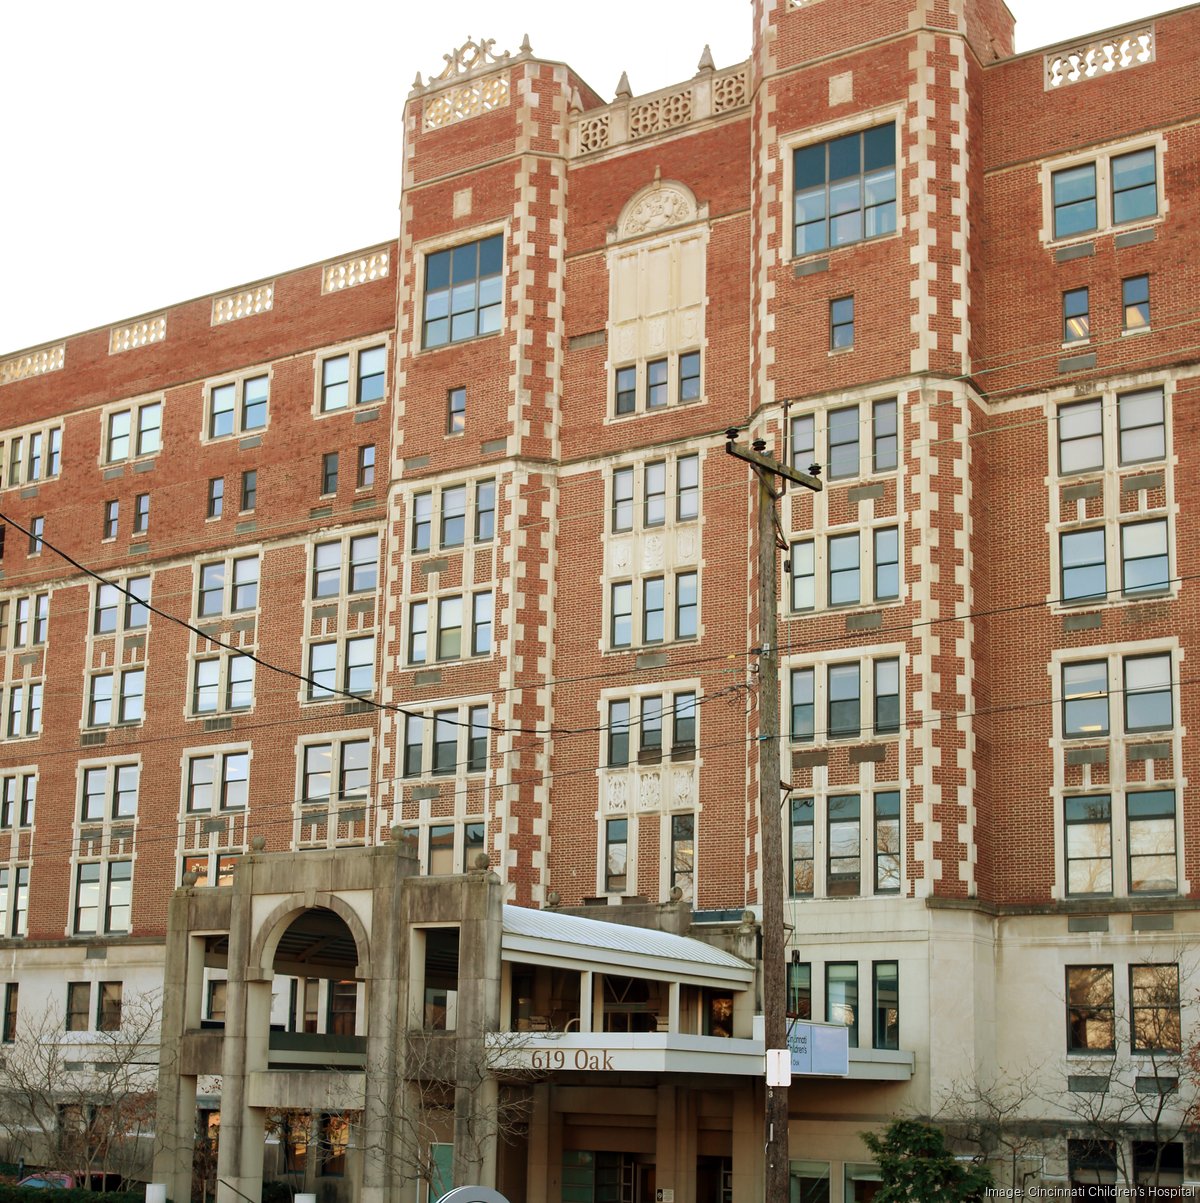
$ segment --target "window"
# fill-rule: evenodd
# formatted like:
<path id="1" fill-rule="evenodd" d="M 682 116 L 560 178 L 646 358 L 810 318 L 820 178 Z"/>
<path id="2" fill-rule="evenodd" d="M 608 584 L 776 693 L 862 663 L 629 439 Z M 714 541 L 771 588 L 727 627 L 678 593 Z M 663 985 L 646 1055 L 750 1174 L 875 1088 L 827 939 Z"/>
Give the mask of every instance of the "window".
<path id="1" fill-rule="evenodd" d="M 827 1203 L 830 1198 L 830 1163 L 826 1161 L 802 1160 L 790 1160 L 789 1165 L 789 1198 L 809 1203 Z"/>
<path id="2" fill-rule="evenodd" d="M 111 672 L 94 674 L 90 679 L 87 718 L 88 727 L 107 726 L 114 722 L 123 723 L 140 722 L 144 715 L 145 672 L 142 668 L 124 670 L 118 674 Z M 114 696 L 114 677 L 119 683 L 119 688 Z M 118 703 L 115 714 L 113 707 L 114 700 Z"/>
<path id="3" fill-rule="evenodd" d="M 894 600 L 899 597 L 899 560 L 898 527 L 876 529 L 874 533 L 874 596 L 876 601 Z"/>
<path id="4" fill-rule="evenodd" d="M 5 988 L 2 1027 L 0 1027 L 0 1042 L 7 1044 L 15 1043 L 17 1028 L 19 988 L 19 983 L 6 983 Z"/>
<path id="5" fill-rule="evenodd" d="M 1179 987 L 1179 972 L 1177 964 L 1145 964 L 1130 966 L 1131 1047 L 1133 1052 L 1156 1052 L 1179 1053 L 1181 1046 L 1181 1033 Z"/>
<path id="6" fill-rule="evenodd" d="M 221 518 L 223 511 L 224 485 L 224 478 L 218 477 L 209 480 L 208 485 L 206 514 L 208 519 Z"/>
<path id="7" fill-rule="evenodd" d="M 501 322 L 502 296 L 503 238 L 497 234 L 450 249 L 427 254 L 425 260 L 423 327 L 422 347 L 428 349 L 499 331 Z"/>
<path id="8" fill-rule="evenodd" d="M 79 864 L 76 871 L 76 897 L 73 933 L 81 935 L 128 932 L 130 928 L 131 910 L 132 861 L 90 862 Z M 101 1026 L 98 1022 L 98 1030 L 116 1030 Z"/>
<path id="9" fill-rule="evenodd" d="M 664 641 L 665 631 L 665 583 L 663 577 L 653 577 L 642 581 L 643 610 L 642 617 L 642 635 L 644 643 L 655 643 Z"/>
<path id="10" fill-rule="evenodd" d="M 1165 457 L 1165 428 L 1163 391 L 1160 387 L 1121 395 L 1117 398 L 1118 439 L 1119 464 L 1124 465 L 1158 460 Z"/>
<path id="11" fill-rule="evenodd" d="M 1167 655 L 1127 657 L 1124 660 L 1125 729 L 1128 733 L 1169 729 L 1173 724 L 1173 708 L 1171 670 L 1171 657 Z"/>
<path id="12" fill-rule="evenodd" d="M 428 658 L 428 613 L 429 603 L 424 601 L 410 603 L 409 619 L 408 664 L 424 664 Z"/>
<path id="13" fill-rule="evenodd" d="M 790 737 L 793 742 L 811 742 L 819 734 L 824 738 L 857 738 L 862 734 L 864 725 L 876 736 L 892 735 L 900 730 L 900 677 L 899 660 L 891 657 L 852 663 L 793 668 L 790 675 Z M 818 703 L 826 715 L 825 731 L 819 733 L 814 729 Z M 863 697 L 871 701 L 871 710 L 864 717 L 862 710 Z"/>
<path id="14" fill-rule="evenodd" d="M 100 982 L 99 986 L 96 1031 L 111 1032 L 121 1030 L 123 982 Z"/>
<path id="15" fill-rule="evenodd" d="M 857 533 L 832 537 L 828 538 L 828 597 L 830 606 L 857 604 L 861 597 L 859 538 Z"/>
<path id="16" fill-rule="evenodd" d="M 666 463 L 662 461 L 645 464 L 643 479 L 644 488 L 643 526 L 647 528 L 665 525 L 666 519 Z"/>
<path id="17" fill-rule="evenodd" d="M 1067 891 L 1069 895 L 1112 894 L 1113 888 L 1111 797 L 1106 794 L 1070 796 L 1064 799 L 1064 827 Z M 1174 858 L 1172 853 L 1171 875 L 1174 881 Z M 1174 824 L 1172 815 L 1171 826 L 1173 843 Z"/>
<path id="18" fill-rule="evenodd" d="M 52 426 L 39 429 L 15 432 L 0 440 L 0 489 L 32 484 L 59 476 L 61 468 L 62 426 Z"/>
<path id="19" fill-rule="evenodd" d="M 1063 602 L 1067 602 L 1106 597 L 1107 590 L 1105 554 L 1105 532 L 1103 527 L 1079 531 L 1063 532 L 1060 537 L 1061 581 L 1061 597 Z"/>
<path id="20" fill-rule="evenodd" d="M 370 752 L 370 741 L 366 739 L 345 739 L 338 741 L 303 746 L 301 803 L 305 805 L 317 803 L 326 806 L 335 801 L 364 802 L 368 797 L 371 783 Z"/>
<path id="21" fill-rule="evenodd" d="M 830 350 L 852 349 L 854 341 L 854 296 L 833 299 L 830 303 Z"/>
<path id="22" fill-rule="evenodd" d="M 687 521 L 696 519 L 699 515 L 699 455 L 692 454 L 679 457 L 676 463 L 677 494 L 676 517 L 678 521 Z"/>
<path id="23" fill-rule="evenodd" d="M 486 704 L 471 703 L 452 709 L 444 709 L 428 714 L 409 713 L 405 716 L 403 770 L 404 777 L 419 777 L 423 775 L 459 775 L 485 772 L 487 768 L 489 725 Z"/>
<path id="24" fill-rule="evenodd" d="M 788 1017 L 804 1020 L 812 1020 L 811 964 L 793 960 L 788 963 L 786 981 L 786 1013 Z"/>
<path id="25" fill-rule="evenodd" d="M 257 608 L 260 565 L 258 555 L 201 564 L 197 602 L 197 616 L 202 617 L 216 616 L 229 612 L 242 612 Z"/>
<path id="26" fill-rule="evenodd" d="M 815 733 L 815 673 L 813 668 L 792 669 L 791 678 L 791 711 L 790 732 L 792 741 L 805 742 L 813 740 Z"/>
<path id="27" fill-rule="evenodd" d="M 437 659 L 442 660 L 460 658 L 462 651 L 463 598 L 459 597 L 444 597 L 437 600 Z"/>
<path id="28" fill-rule="evenodd" d="M 311 643 L 309 647 L 307 701 L 329 700 L 340 694 L 370 695 L 374 689 L 375 637 L 371 636 L 347 638 Z"/>
<path id="29" fill-rule="evenodd" d="M 631 647 L 633 642 L 633 622 L 632 615 L 633 587 L 630 582 L 611 584 L 611 614 L 610 643 L 613 648 Z"/>
<path id="30" fill-rule="evenodd" d="M 629 763 L 630 702 L 626 699 L 610 701 L 608 711 L 608 743 L 607 762 L 610 767 L 622 767 Z"/>
<path id="31" fill-rule="evenodd" d="M 442 549 L 463 546 L 465 542 L 467 491 L 465 486 L 455 486 L 441 491 L 440 545 Z"/>
<path id="32" fill-rule="evenodd" d="M 251 512 L 255 510 L 257 495 L 257 470 L 247 470 L 242 473 L 241 484 L 241 495 L 240 508 L 241 512 Z"/>
<path id="33" fill-rule="evenodd" d="M 468 747 L 467 772 L 485 772 L 487 767 L 488 741 L 489 730 L 488 721 L 488 711 L 486 706 L 471 706 L 468 711 Z"/>
<path id="34" fill-rule="evenodd" d="M 42 681 L 27 681 L 9 686 L 7 700 L 6 715 L 3 731 L 9 739 L 38 736 L 41 732 L 41 718 L 44 686 Z"/>
<path id="35" fill-rule="evenodd" d="M 1129 889 L 1131 893 L 1174 893 L 1177 888 L 1176 811 L 1174 791 L 1159 789 L 1126 794 L 1128 865 Z"/>
<path id="36" fill-rule="evenodd" d="M 856 795 L 833 795 L 828 798 L 827 815 L 827 895 L 832 896 L 857 895 L 860 891 L 860 852 L 862 832 L 860 821 L 860 798 Z"/>
<path id="37" fill-rule="evenodd" d="M 1155 217 L 1158 213 L 1157 150 L 1152 146 L 1073 165 L 1050 173 L 1053 239 L 1065 239 Z"/>
<path id="38" fill-rule="evenodd" d="M 614 413 L 619 416 L 638 412 L 641 397 L 641 410 L 652 411 L 666 409 L 674 397 L 676 405 L 700 399 L 701 393 L 701 357 L 697 350 L 655 359 L 640 365 L 625 365 L 616 368 L 613 377 Z"/>
<path id="39" fill-rule="evenodd" d="M 356 487 L 361 489 L 373 486 L 375 481 L 376 447 L 372 444 L 359 445 L 357 456 Z"/>
<path id="40" fill-rule="evenodd" d="M 67 986 L 67 996 L 65 1014 L 65 1031 L 85 1031 L 89 1028 L 91 1004 L 91 982 L 69 982 Z"/>
<path id="41" fill-rule="evenodd" d="M 633 582 L 620 582 L 610 585 L 610 648 L 615 649 L 633 647 L 635 639 L 634 618 L 635 595 L 640 601 L 637 633 L 641 644 L 654 644 L 696 636 L 699 613 L 698 573 L 685 571 L 669 579 L 659 576 L 649 577 Z"/>
<path id="42" fill-rule="evenodd" d="M 322 455 L 321 482 L 321 495 L 329 495 L 336 494 L 338 485 L 338 470 L 339 456 L 337 452 L 329 452 Z"/>
<path id="43" fill-rule="evenodd" d="M 668 360 L 664 358 L 648 362 L 646 366 L 647 382 L 647 409 L 663 408 L 667 405 L 668 395 Z"/>
<path id="44" fill-rule="evenodd" d="M 156 400 L 141 403 L 135 406 L 108 414 L 105 427 L 104 462 L 110 464 L 157 453 L 161 448 L 162 403 Z"/>
<path id="45" fill-rule="evenodd" d="M 692 691 L 674 694 L 672 734 L 672 758 L 677 760 L 684 758 L 694 751 L 696 744 L 696 695 Z"/>
<path id="46" fill-rule="evenodd" d="M 814 543 L 811 539 L 792 545 L 790 565 L 792 586 L 791 597 L 791 607 L 793 611 L 812 610 L 815 606 L 816 593 L 815 584 L 815 556 Z"/>
<path id="47" fill-rule="evenodd" d="M 860 669 L 858 663 L 829 666 L 828 673 L 829 690 L 828 699 L 827 734 L 829 738 L 858 738 L 861 728 L 860 712 L 861 702 L 861 692 Z"/>
<path id="48" fill-rule="evenodd" d="M 874 794 L 874 837 L 875 859 L 874 890 L 876 894 L 899 893 L 901 886 L 900 798 L 899 791 L 885 791 Z"/>
<path id="49" fill-rule="evenodd" d="M 828 475 L 831 480 L 859 475 L 859 418 L 857 405 L 846 408 L 830 411 L 828 418 Z"/>
<path id="50" fill-rule="evenodd" d="M 379 536 L 373 533 L 347 536 L 340 539 L 314 544 L 313 551 L 311 596 L 315 599 L 335 597 L 344 592 L 354 594 L 375 591 L 378 581 Z"/>
<path id="51" fill-rule="evenodd" d="M 433 716 L 433 749 L 432 771 L 434 775 L 453 775 L 457 766 L 458 730 L 457 712 L 453 710 L 435 712 Z"/>
<path id="52" fill-rule="evenodd" d="M 26 866 L 10 867 L 0 867 L 0 937 L 23 937 L 27 935 L 27 927 L 30 868 Z"/>
<path id="53" fill-rule="evenodd" d="M 47 641 L 49 598 L 48 592 L 0 600 L 0 649 L 40 645 Z"/>
<path id="54" fill-rule="evenodd" d="M 14 827 L 27 827 L 32 825 L 35 812 L 37 779 L 32 773 L 14 773 L 0 778 L 0 830 L 10 830 Z"/>
<path id="55" fill-rule="evenodd" d="M 698 577 L 695 571 L 676 574 L 676 600 L 675 633 L 677 639 L 692 638 L 698 634 Z"/>
<path id="56" fill-rule="evenodd" d="M 792 897 L 809 897 L 813 895 L 815 878 L 814 869 L 815 845 L 814 812 L 814 800 L 810 798 L 793 798 L 791 805 L 791 879 L 790 892 Z"/>
<path id="57" fill-rule="evenodd" d="M 661 761 L 664 749 L 664 698 L 661 693 L 630 698 L 610 699 L 607 708 L 605 762 L 608 767 L 624 767 L 631 762 L 631 732 L 636 730 L 638 741 L 636 761 L 641 764 L 656 764 Z M 696 719 L 697 699 L 694 690 L 683 690 L 667 696 L 666 705 L 671 717 L 669 754 L 673 760 L 689 759 L 694 755 L 696 744 Z"/>
<path id="58" fill-rule="evenodd" d="M 496 485 L 494 480 L 477 481 L 475 495 L 475 517 L 474 530 L 476 543 L 489 542 L 494 538 L 495 524 Z"/>
<path id="59" fill-rule="evenodd" d="M 897 401 L 893 399 L 874 402 L 872 413 L 873 472 L 880 472 L 894 470 L 898 462 L 898 432 Z"/>
<path id="60" fill-rule="evenodd" d="M 873 962 L 873 1034 L 872 1047 L 879 1049 L 899 1050 L 898 1026 L 899 1016 L 898 962 L 894 961 Z"/>
<path id="61" fill-rule="evenodd" d="M 119 500 L 109 500 L 104 503 L 104 519 L 102 529 L 102 537 L 106 540 L 117 538 L 119 523 Z"/>
<path id="62" fill-rule="evenodd" d="M 1125 596 L 1166 590 L 1170 584 L 1167 526 L 1166 518 L 1152 521 L 1126 524 L 1121 527 L 1122 588 Z"/>
<path id="63" fill-rule="evenodd" d="M 150 508 L 150 496 L 147 492 L 135 496 L 132 530 L 134 534 L 144 534 L 148 531 Z"/>
<path id="64" fill-rule="evenodd" d="M 891 123 L 817 144 L 799 148 L 793 152 L 794 199 L 794 254 L 799 256 L 889 234 L 896 229 L 895 126 Z"/>
<path id="65" fill-rule="evenodd" d="M 1084 287 L 1063 292 L 1063 342 L 1068 343 L 1090 340 L 1089 300 L 1089 289 Z"/>
<path id="66" fill-rule="evenodd" d="M 1101 404 L 1099 400 L 1091 400 L 1058 407 L 1058 421 L 1059 471 L 1064 475 L 1093 470 L 1102 468 L 1104 464 Z"/>
<path id="67" fill-rule="evenodd" d="M 858 965 L 852 962 L 828 962 L 826 966 L 826 1022 L 842 1024 L 849 1028 L 849 1047 L 858 1047 Z"/>
<path id="68" fill-rule="evenodd" d="M 493 597 L 491 590 L 474 594 L 473 601 L 471 656 L 488 655 L 492 651 Z"/>
<path id="69" fill-rule="evenodd" d="M 214 385 L 209 389 L 208 423 L 208 439 L 217 439 L 261 429 L 266 426 L 269 385 L 269 377 L 265 372 Z"/>
<path id="70" fill-rule="evenodd" d="M 137 807 L 140 770 L 137 764 L 89 766 L 83 770 L 80 822 L 103 822 L 106 818 L 119 819 L 131 818 L 136 815 Z"/>
<path id="71" fill-rule="evenodd" d="M 320 412 L 334 412 L 348 407 L 352 395 L 357 406 L 382 400 L 385 394 L 386 362 L 386 347 L 379 345 L 329 356 L 321 361 L 320 396 Z"/>
<path id="72" fill-rule="evenodd" d="M 186 808 L 188 813 L 210 813 L 214 811 L 244 810 L 248 803 L 249 754 L 244 751 L 211 754 L 191 757 L 188 762 Z"/>
<path id="73" fill-rule="evenodd" d="M 700 399 L 700 355 L 698 351 L 682 354 L 679 358 L 679 386 L 678 396 L 681 403 Z"/>
<path id="74" fill-rule="evenodd" d="M 1129 333 L 1141 331 L 1150 328 L 1150 312 L 1149 279 L 1148 275 L 1140 275 L 1122 280 L 1122 331 Z"/>
<path id="75" fill-rule="evenodd" d="M 1115 1048 L 1114 998 L 1114 980 L 1112 966 L 1068 966 L 1066 972 L 1068 1052 L 1112 1053 Z"/>
<path id="76" fill-rule="evenodd" d="M 98 585 L 93 601 L 93 616 L 92 629 L 94 634 L 110 634 L 117 630 L 122 598 L 124 602 L 124 630 L 144 629 L 148 622 L 148 605 L 150 590 L 150 576 L 129 577 L 120 585 L 105 583 Z"/>
<path id="77" fill-rule="evenodd" d="M 30 519 L 30 530 L 28 550 L 29 556 L 38 555 L 42 552 L 45 520 L 44 516 L 35 516 Z"/>
<path id="78" fill-rule="evenodd" d="M 657 461 L 645 464 L 639 471 L 633 467 L 614 468 L 611 483 L 611 531 L 618 533 L 635 529 L 635 514 L 640 514 L 640 528 L 646 529 L 664 526 L 668 519 L 668 497 L 673 491 L 675 498 L 675 519 L 682 522 L 696 519 L 699 515 L 699 457 L 694 454 L 681 456 L 673 462 Z M 636 488 L 640 480 L 641 504 L 637 505 Z"/>
<path id="79" fill-rule="evenodd" d="M 1109 726 L 1107 664 L 1104 660 L 1063 665 L 1062 676 L 1063 729 L 1066 737 L 1092 737 L 1108 734 Z"/>
<path id="80" fill-rule="evenodd" d="M 605 833 L 604 891 L 608 893 L 624 892 L 627 888 L 628 854 L 628 820 L 623 818 L 606 820 Z"/>
<path id="81" fill-rule="evenodd" d="M 637 397 L 637 368 L 632 365 L 616 369 L 615 380 L 615 412 L 619 415 L 635 412 Z"/>
<path id="82" fill-rule="evenodd" d="M 463 386 L 448 390 L 447 399 L 447 433 L 452 435 L 461 434 L 465 431 L 466 397 L 466 390 Z"/>
<path id="83" fill-rule="evenodd" d="M 670 816 L 670 886 L 672 890 L 679 889 L 684 899 L 691 899 L 693 890 L 695 853 L 695 816 L 690 814 Z"/>
<path id="84" fill-rule="evenodd" d="M 224 711 L 241 711 L 250 709 L 253 703 L 255 662 L 248 656 L 234 653 L 226 653 L 222 655 L 198 659 L 194 662 L 191 698 L 191 711 L 194 716 L 208 716 Z"/>

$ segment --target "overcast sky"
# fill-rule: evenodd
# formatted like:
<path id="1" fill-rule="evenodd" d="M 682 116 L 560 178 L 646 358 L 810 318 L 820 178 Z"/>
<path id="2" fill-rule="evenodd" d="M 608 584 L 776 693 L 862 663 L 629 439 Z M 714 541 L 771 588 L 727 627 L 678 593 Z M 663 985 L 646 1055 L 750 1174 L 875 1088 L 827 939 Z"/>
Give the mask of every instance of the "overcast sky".
<path id="1" fill-rule="evenodd" d="M 684 7 L 659 0 L 605 0 L 598 12 L 561 0 L 458 0 L 444 8 L 403 0 L 170 0 L 122 6 L 98 0 L 0 0 L 0 163 L 0 355 L 390 239 L 397 233 L 402 108 L 414 76 L 437 74 L 447 53 L 471 36 L 495 38 L 497 51 L 516 50 L 527 32 L 536 55 L 569 63 L 603 96 L 611 98 L 623 69 L 637 95 L 692 76 L 706 40 L 719 68 L 742 60 L 750 53 L 749 0 L 694 0 Z M 1008 0 L 1016 19 L 1019 51 L 1163 11 L 1162 0 Z M 853 9 L 861 0 L 827 0 Z"/>

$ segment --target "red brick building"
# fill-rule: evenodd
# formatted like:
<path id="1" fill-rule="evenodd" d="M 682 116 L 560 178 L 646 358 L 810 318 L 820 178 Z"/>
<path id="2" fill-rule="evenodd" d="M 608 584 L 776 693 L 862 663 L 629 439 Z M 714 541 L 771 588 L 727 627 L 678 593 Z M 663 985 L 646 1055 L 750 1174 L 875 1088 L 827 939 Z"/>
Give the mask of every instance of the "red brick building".
<path id="1" fill-rule="evenodd" d="M 1019 1092 L 1016 1117 L 1056 1134 L 1018 1169 L 1051 1181 L 1185 1175 L 1183 1137 L 1136 1102 L 1161 1098 L 1191 1031 L 1200 822 L 1191 796 L 1194 632 L 1195 337 L 1200 10 L 1194 7 L 1044 51 L 1013 55 L 1011 15 L 993 0 L 755 0 L 752 57 L 650 95 L 605 101 L 561 62 L 469 43 L 405 105 L 400 240 L 16 354 L 0 363 L 2 766 L 0 892 L 12 1005 L 160 974 L 169 897 L 184 879 L 218 886 L 258 838 L 267 852 L 377 844 L 402 828 L 429 874 L 463 872 L 485 851 L 514 903 L 528 907 L 690 902 L 698 917 L 759 906 L 757 574 L 753 474 L 723 450 L 731 426 L 801 467 L 822 464 L 824 492 L 787 491 L 777 508 L 786 564 L 778 613 L 792 1010 L 852 1026 L 852 1081 L 791 1090 L 793 1171 L 815 1198 L 868 1199 L 873 1187 L 858 1128 L 906 1108 L 936 1112 L 948 1094 Z M 1127 1091 L 1121 1122 L 1096 1114 Z"/>

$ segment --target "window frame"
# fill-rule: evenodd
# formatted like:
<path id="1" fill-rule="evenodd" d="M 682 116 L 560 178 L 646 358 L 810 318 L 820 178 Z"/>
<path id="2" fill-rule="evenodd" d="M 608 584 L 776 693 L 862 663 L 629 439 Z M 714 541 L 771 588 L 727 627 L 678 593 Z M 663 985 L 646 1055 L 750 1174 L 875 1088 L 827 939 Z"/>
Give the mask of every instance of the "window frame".
<path id="1" fill-rule="evenodd" d="M 203 422 L 200 440 L 202 444 L 216 443 L 264 434 L 269 428 L 271 407 L 270 402 L 273 379 L 273 365 L 266 364 L 246 368 L 232 374 L 209 378 L 204 385 L 204 397 Z M 229 415 L 229 429 L 218 430 L 217 415 Z M 221 409 L 216 409 L 217 393 L 221 394 Z M 261 420 L 252 412 L 261 408 Z M 231 403 L 227 407 L 224 403 L 227 394 Z M 247 391 L 251 386 L 255 391 L 248 397 Z M 262 386 L 261 398 L 259 394 L 260 382 Z"/>
<path id="2" fill-rule="evenodd" d="M 1059 245 L 1092 239 L 1136 227 L 1164 221 L 1168 205 L 1165 194 L 1165 175 L 1164 158 L 1167 150 L 1166 139 L 1159 133 L 1149 136 L 1135 137 L 1121 143 L 1044 161 L 1040 169 L 1043 211 L 1042 241 L 1044 245 Z M 1153 152 L 1154 164 L 1151 184 L 1136 184 L 1126 191 L 1117 187 L 1117 163 L 1148 152 Z M 1152 186 L 1154 194 L 1154 212 L 1118 218 L 1117 195 Z M 1072 199 L 1066 195 L 1062 201 L 1057 200 L 1056 179 L 1084 173 L 1091 167 L 1091 192 Z M 1091 224 L 1060 231 L 1059 211 L 1075 205 L 1091 204 Z"/>
<path id="3" fill-rule="evenodd" d="M 509 269 L 509 250 L 507 232 L 503 226 L 472 232 L 460 231 L 453 240 L 444 239 L 416 249 L 420 259 L 418 304 L 413 308 L 416 327 L 414 341 L 420 352 L 433 351 L 501 333 L 506 327 L 505 283 Z M 453 319 L 456 313 L 467 314 L 467 309 L 453 310 L 453 278 L 455 254 L 469 247 L 475 247 L 475 272 L 470 278 L 474 297 L 472 331 L 454 338 Z M 499 246 L 499 266 L 497 271 L 482 272 L 484 246 L 494 242 Z M 445 286 L 431 287 L 431 266 L 446 256 L 447 270 Z M 495 279 L 496 299 L 481 305 L 480 284 Z M 431 322 L 446 321 L 446 338 L 431 342 L 429 329 Z M 496 310 L 495 325 L 483 330 L 479 329 L 481 312 L 492 309 Z M 431 311 L 431 300 L 444 293 L 446 297 L 445 315 Z M 463 277 L 459 287 L 465 287 L 468 278 Z"/>
<path id="4" fill-rule="evenodd" d="M 317 355 L 314 365 L 314 391 L 313 414 L 319 418 L 383 404 L 387 400 L 388 386 L 388 356 L 390 349 L 390 339 L 387 332 L 376 336 L 325 349 Z M 364 371 L 363 357 L 376 352 L 382 352 L 383 366 L 381 371 Z M 326 380 L 327 365 L 335 364 L 343 358 L 345 362 L 345 379 Z M 380 378 L 379 396 L 364 396 L 364 385 Z M 344 400 L 339 403 L 327 403 L 330 392 L 344 387 Z"/>
<path id="5" fill-rule="evenodd" d="M 118 403 L 101 411 L 101 431 L 99 463 L 102 468 L 148 459 L 162 451 L 163 435 L 164 399 L 161 393 Z M 114 421 L 123 417 L 127 419 L 127 428 L 123 434 L 114 436 Z M 113 450 L 114 437 L 125 440 L 127 448 L 123 453 Z M 154 446 L 144 447 L 144 442 L 150 437 Z"/>

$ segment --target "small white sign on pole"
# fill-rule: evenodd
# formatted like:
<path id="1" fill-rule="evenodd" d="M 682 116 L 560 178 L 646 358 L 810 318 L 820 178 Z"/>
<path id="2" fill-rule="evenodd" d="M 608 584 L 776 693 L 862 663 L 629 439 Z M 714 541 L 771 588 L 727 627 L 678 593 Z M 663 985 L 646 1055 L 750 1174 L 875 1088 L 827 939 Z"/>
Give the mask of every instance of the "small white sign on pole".
<path id="1" fill-rule="evenodd" d="M 792 1078 L 792 1055 L 790 1049 L 767 1049 L 766 1054 L 766 1084 L 770 1087 L 785 1087 L 790 1086 Z"/>

